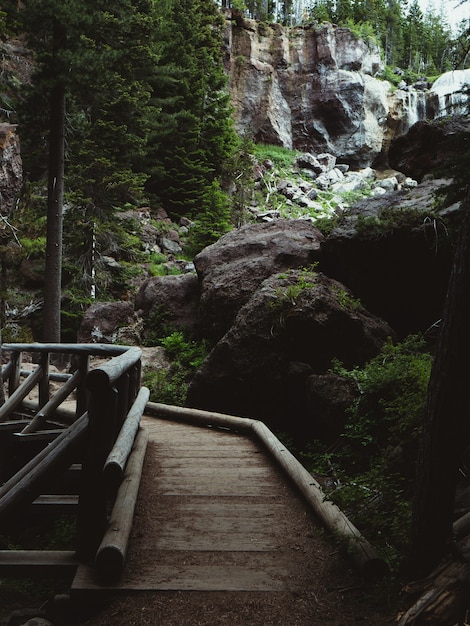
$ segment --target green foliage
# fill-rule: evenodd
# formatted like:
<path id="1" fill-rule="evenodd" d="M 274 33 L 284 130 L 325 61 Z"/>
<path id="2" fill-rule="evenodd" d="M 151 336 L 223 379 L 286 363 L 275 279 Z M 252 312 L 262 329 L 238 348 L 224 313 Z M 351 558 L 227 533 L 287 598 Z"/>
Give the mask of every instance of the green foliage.
<path id="1" fill-rule="evenodd" d="M 223 21 L 215 3 L 210 0 L 175 0 L 164 14 L 157 31 L 159 60 L 159 75 L 155 85 L 154 101 L 160 109 L 156 117 L 155 139 L 149 152 L 154 164 L 147 187 L 148 191 L 156 196 L 170 215 L 190 215 L 195 218 L 203 208 L 204 199 L 214 181 L 222 182 L 225 170 L 225 165 L 236 145 L 236 135 L 233 124 L 227 88 L 227 77 L 222 66 Z M 157 98 L 157 94 L 164 94 L 164 98 Z"/>
<path id="2" fill-rule="evenodd" d="M 370 216 L 358 215 L 355 226 L 358 236 L 367 239 L 379 239 L 390 236 L 396 231 L 403 229 L 420 228 L 424 230 L 424 228 L 428 220 L 434 220 L 438 218 L 431 212 L 425 212 L 417 208 L 404 208 L 400 209 L 392 208 L 386 208 L 381 211 L 379 216 Z"/>
<path id="3" fill-rule="evenodd" d="M 376 33 L 373 25 L 369 21 L 361 22 L 356 22 L 351 18 L 347 18 L 344 24 L 353 34 L 357 39 L 361 39 L 370 45 L 376 44 Z"/>
<path id="4" fill-rule="evenodd" d="M 271 307 L 275 309 L 283 309 L 287 306 L 291 307 L 296 306 L 298 298 L 304 290 L 315 288 L 316 270 L 317 262 L 310 266 L 302 268 L 299 270 L 291 270 L 287 273 L 278 276 L 279 280 L 283 282 L 275 291 L 275 299 L 271 303 Z"/>
<path id="5" fill-rule="evenodd" d="M 364 309 L 359 299 L 356 298 L 343 288 L 334 285 L 333 290 L 334 294 L 338 301 L 341 307 L 347 310 L 352 311 L 356 311 Z"/>
<path id="6" fill-rule="evenodd" d="M 301 153 L 297 151 L 293 151 L 283 147 L 279 146 L 263 144 L 256 144 L 253 148 L 253 153 L 257 161 L 261 163 L 268 160 L 272 162 L 275 168 L 282 170 L 292 170 L 296 157 Z"/>
<path id="7" fill-rule="evenodd" d="M 348 370 L 339 363 L 333 365 L 334 372 L 350 379 L 358 389 L 358 398 L 350 408 L 345 433 L 330 450 L 322 454 L 315 450 L 315 463 L 318 472 L 331 474 L 335 485 L 329 494 L 330 498 L 343 508 L 365 535 L 379 546 L 394 568 L 398 568 L 402 558 L 406 556 L 418 439 L 424 414 L 432 357 L 423 338 L 419 336 L 410 336 L 402 342 L 395 345 L 389 340 L 378 355 L 363 367 Z"/>
<path id="8" fill-rule="evenodd" d="M 29 257 L 35 255 L 43 256 L 45 253 L 46 240 L 45 236 L 41 236 L 34 239 L 30 239 L 26 237 L 20 237 L 19 240 L 22 250 L 25 256 Z"/>
<path id="9" fill-rule="evenodd" d="M 207 346 L 204 341 L 198 342 L 193 340 L 187 339 L 182 331 L 175 331 L 160 341 L 169 357 L 174 361 L 177 361 L 182 367 L 189 369 L 191 368 L 198 369 L 207 355 Z"/>
<path id="10" fill-rule="evenodd" d="M 194 256 L 204 248 L 216 242 L 220 237 L 231 229 L 231 212 L 229 202 L 226 194 L 222 192 L 217 181 L 213 181 L 203 197 L 202 211 L 198 215 L 190 229 L 185 248 L 189 255 Z"/>
<path id="11" fill-rule="evenodd" d="M 161 338 L 159 343 L 165 348 L 165 352 L 172 362 L 169 370 L 149 370 L 144 373 L 143 381 L 150 391 L 152 401 L 180 406 L 184 405 L 187 389 L 191 379 L 207 355 L 208 351 L 208 346 L 206 342 L 187 338 L 182 331 L 175 331 L 170 334 Z"/>

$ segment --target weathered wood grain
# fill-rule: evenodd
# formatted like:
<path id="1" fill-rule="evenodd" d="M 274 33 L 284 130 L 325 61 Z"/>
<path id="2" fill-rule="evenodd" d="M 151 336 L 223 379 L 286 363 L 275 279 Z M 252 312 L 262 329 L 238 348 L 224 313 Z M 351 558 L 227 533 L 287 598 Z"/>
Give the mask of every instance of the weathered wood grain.
<path id="1" fill-rule="evenodd" d="M 143 476 L 126 563 L 121 579 L 106 588 L 119 589 L 164 590 L 265 591 L 281 589 L 286 580 L 295 581 L 296 575 L 295 543 L 298 508 L 305 512 L 285 479 L 259 445 L 245 435 L 237 435 L 214 429 L 144 417 L 141 422 L 150 436 Z M 93 570 L 80 565 L 72 587 L 72 594 L 99 592 L 100 585 Z M 152 499 L 152 514 L 148 514 L 141 498 Z"/>

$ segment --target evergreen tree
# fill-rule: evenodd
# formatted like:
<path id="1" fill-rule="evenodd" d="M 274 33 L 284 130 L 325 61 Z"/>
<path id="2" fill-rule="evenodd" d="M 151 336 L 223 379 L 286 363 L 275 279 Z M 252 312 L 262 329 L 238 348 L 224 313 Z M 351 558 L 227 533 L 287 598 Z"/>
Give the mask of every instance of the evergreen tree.
<path id="1" fill-rule="evenodd" d="M 424 34 L 424 26 L 423 15 L 418 0 L 412 0 L 404 27 L 404 40 L 403 63 L 404 67 L 408 68 L 416 72 L 424 72 L 424 64 L 422 52 L 422 46 Z"/>
<path id="2" fill-rule="evenodd" d="M 75 230 L 75 240 L 88 251 L 85 273 L 90 291 L 91 250 L 100 250 L 96 226 L 101 224 L 101 231 L 109 238 L 110 230 L 103 224 L 113 224 L 115 208 L 127 202 L 137 203 L 141 199 L 145 177 L 140 172 L 151 122 L 150 89 L 145 78 L 156 64 L 152 34 L 154 27 L 153 3 L 149 0 L 117 0 L 111 7 L 104 1 L 96 1 L 92 8 L 80 0 L 70 0 L 60 3 L 56 0 L 31 0 L 17 14 L 28 37 L 28 43 L 37 52 L 38 68 L 32 87 L 20 110 L 20 128 L 25 163 L 31 175 L 40 178 L 45 142 L 38 142 L 35 129 L 47 128 L 46 114 L 57 84 L 61 85 L 67 104 L 65 179 L 65 194 L 73 208 L 68 215 L 68 222 L 74 221 L 82 227 Z M 64 30 L 63 43 L 58 52 L 54 43 L 54 24 L 59 24 Z M 46 284 L 51 284 L 51 270 L 46 267 Z M 57 126 L 58 115 L 54 114 L 51 118 Z M 55 229 L 56 237 L 60 237 L 59 230 Z"/>
<path id="3" fill-rule="evenodd" d="M 152 154 L 155 165 L 147 187 L 171 214 L 185 214 L 196 216 L 202 209 L 204 195 L 214 180 L 222 179 L 226 162 L 234 148 L 236 137 L 231 116 L 228 92 L 226 88 L 227 79 L 222 67 L 222 44 L 223 20 L 213 0 L 175 0 L 159 31 L 160 45 L 161 90 L 165 92 L 165 101 L 158 101 L 161 109 L 159 116 L 158 135 Z"/>

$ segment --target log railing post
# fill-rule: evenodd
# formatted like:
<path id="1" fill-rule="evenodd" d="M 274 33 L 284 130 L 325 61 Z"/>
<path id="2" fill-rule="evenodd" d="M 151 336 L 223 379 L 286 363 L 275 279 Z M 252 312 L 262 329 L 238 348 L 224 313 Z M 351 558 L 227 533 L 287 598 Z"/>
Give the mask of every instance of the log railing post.
<path id="1" fill-rule="evenodd" d="M 115 385 L 103 385 L 91 391 L 88 410 L 89 420 L 89 431 L 84 453 L 79 501 L 77 543 L 78 541 L 78 555 L 81 560 L 88 561 L 93 559 L 105 531 L 107 520 L 107 495 L 103 475 L 103 466 L 114 442 L 113 436 L 116 418 L 118 394 Z"/>
<path id="2" fill-rule="evenodd" d="M 88 393 L 86 385 L 86 378 L 89 368 L 89 354 L 78 354 L 78 369 L 81 374 L 79 384 L 76 391 L 76 418 L 80 417 L 87 409 L 88 405 Z"/>
<path id="3" fill-rule="evenodd" d="M 22 358 L 22 351 L 12 351 L 10 357 L 13 365 L 10 377 L 9 378 L 9 396 L 11 396 L 18 387 L 20 383 L 21 368 Z"/>
<path id="4" fill-rule="evenodd" d="M 49 386 L 50 356 L 48 352 L 41 352 L 40 357 L 40 362 L 43 371 L 43 375 L 38 385 L 39 389 L 39 404 L 38 408 L 41 409 L 49 400 L 50 395 Z"/>

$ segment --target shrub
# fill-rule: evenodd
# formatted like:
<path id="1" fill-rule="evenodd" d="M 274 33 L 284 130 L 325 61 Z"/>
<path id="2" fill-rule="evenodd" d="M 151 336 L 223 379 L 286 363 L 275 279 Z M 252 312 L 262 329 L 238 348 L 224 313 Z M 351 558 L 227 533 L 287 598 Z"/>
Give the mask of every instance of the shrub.
<path id="1" fill-rule="evenodd" d="M 209 347 L 205 341 L 198 341 L 186 337 L 182 331 L 175 331 L 165 337 L 161 338 L 159 342 L 164 348 L 172 363 L 168 370 L 148 371 L 144 374 L 144 384 L 150 389 L 150 396 L 153 401 L 181 406 L 185 401 L 187 389 L 191 379 L 207 355 Z"/>
<path id="2" fill-rule="evenodd" d="M 333 371 L 352 380 L 357 387 L 358 395 L 356 402 L 350 407 L 344 434 L 330 450 L 315 455 L 315 468 L 317 472 L 330 474 L 334 485 L 328 495 L 348 514 L 361 531 L 381 549 L 393 568 L 397 569 L 406 553 L 407 547 L 418 440 L 425 408 L 428 381 L 433 360 L 422 337 L 413 335 L 395 346 L 390 339 L 378 355 L 363 367 L 347 370 L 339 363 L 334 363 Z M 312 449 L 306 456 L 312 455 Z"/>

